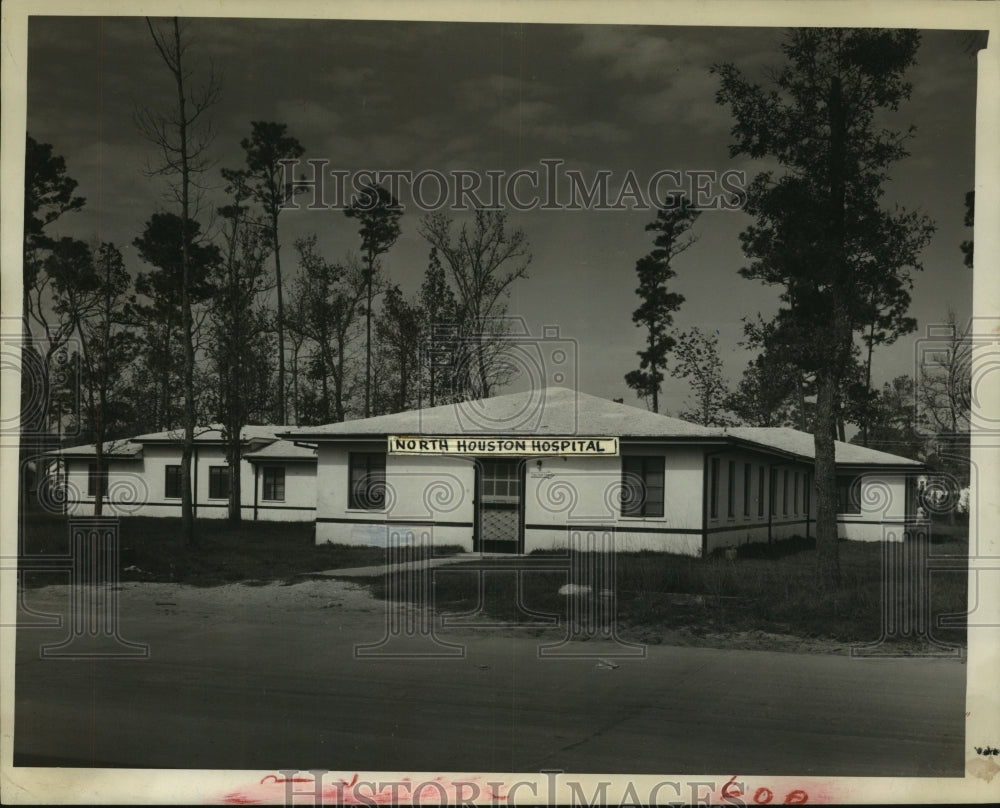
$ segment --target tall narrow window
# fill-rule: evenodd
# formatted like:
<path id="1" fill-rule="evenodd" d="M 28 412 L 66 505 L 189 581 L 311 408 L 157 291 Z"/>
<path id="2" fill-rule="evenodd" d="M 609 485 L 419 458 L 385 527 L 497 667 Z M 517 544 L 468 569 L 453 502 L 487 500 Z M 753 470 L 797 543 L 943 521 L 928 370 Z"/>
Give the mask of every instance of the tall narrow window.
<path id="1" fill-rule="evenodd" d="M 758 517 L 763 517 L 765 512 L 765 471 L 763 465 L 758 465 L 758 490 L 757 513 Z"/>
<path id="2" fill-rule="evenodd" d="M 711 518 L 718 518 L 718 504 L 719 476 L 720 462 L 718 458 L 711 459 L 710 486 L 710 514 Z"/>
<path id="3" fill-rule="evenodd" d="M 230 479 L 228 466 L 211 466 L 209 469 L 209 498 L 216 499 L 228 499 L 230 491 Z"/>
<path id="4" fill-rule="evenodd" d="M 743 516 L 748 517 L 750 513 L 751 479 L 751 471 L 752 467 L 750 463 L 745 463 L 743 469 Z"/>
<path id="5" fill-rule="evenodd" d="M 782 512 L 784 516 L 788 514 L 788 473 L 787 469 L 782 471 Z"/>
<path id="6" fill-rule="evenodd" d="M 266 501 L 285 501 L 285 467 L 263 467 L 263 487 L 262 498 Z"/>
<path id="7" fill-rule="evenodd" d="M 646 517 L 663 517 L 664 511 L 665 459 L 661 456 L 622 456 L 622 487 L 621 512 L 623 516 Z"/>
<path id="8" fill-rule="evenodd" d="M 385 507 L 385 483 L 386 457 L 385 453 L 350 453 L 349 468 L 349 507 L 353 509 L 380 510 Z"/>
<path id="9" fill-rule="evenodd" d="M 838 475 L 837 480 L 838 504 L 837 512 L 843 514 L 861 514 L 861 477 L 852 475 Z"/>
<path id="10" fill-rule="evenodd" d="M 800 479 L 800 474 L 796 471 L 794 474 L 793 499 L 793 512 L 798 515 L 799 512 L 799 501 Z"/>
<path id="11" fill-rule="evenodd" d="M 165 498 L 173 499 L 177 499 L 181 498 L 181 465 L 167 465 L 165 468 L 165 487 L 164 494 Z"/>
<path id="12" fill-rule="evenodd" d="M 771 469 L 769 477 L 769 513 L 772 517 L 777 515 L 777 489 L 778 471 L 775 469 Z"/>
<path id="13" fill-rule="evenodd" d="M 727 517 L 732 519 L 735 515 L 735 471 L 736 465 L 734 461 L 729 461 L 727 465 Z"/>
<path id="14" fill-rule="evenodd" d="M 102 488 L 103 494 L 103 498 L 107 499 L 108 469 L 105 467 L 98 476 L 96 464 L 89 464 L 88 471 L 88 483 L 87 490 L 88 496 L 93 497 L 97 496 L 98 481 L 99 477 L 103 483 Z"/>
<path id="15" fill-rule="evenodd" d="M 803 511 L 806 516 L 810 515 L 811 497 L 811 475 L 807 472 L 804 477 L 803 498 Z"/>

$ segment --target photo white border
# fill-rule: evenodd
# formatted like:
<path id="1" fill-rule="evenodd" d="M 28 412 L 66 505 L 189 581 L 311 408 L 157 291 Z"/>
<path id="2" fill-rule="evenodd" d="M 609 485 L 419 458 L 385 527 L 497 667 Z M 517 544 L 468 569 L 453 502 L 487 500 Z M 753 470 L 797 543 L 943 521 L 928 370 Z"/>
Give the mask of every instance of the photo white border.
<path id="1" fill-rule="evenodd" d="M 313 0 L 209 0 L 196 3 L 93 0 L 34 2 L 7 0 L 2 4 L 2 134 L 0 217 L 0 308 L 4 317 L 20 316 L 23 158 L 26 111 L 27 15 L 262 17 L 602 23 L 647 25 L 907 27 L 921 29 L 988 29 L 989 46 L 978 54 L 975 250 L 973 315 L 978 323 L 992 324 L 993 345 L 977 350 L 972 371 L 978 382 L 973 417 L 980 422 L 1000 423 L 1000 364 L 988 365 L 1000 338 L 1000 105 L 1000 3 L 963 0 L 812 0 L 681 0 L 674 2 L 583 0 L 495 0 L 490 3 L 386 0 L 361 3 Z M 222 795 L 251 785 L 275 771 L 13 768 L 15 631 L 7 627 L 0 631 L 0 793 L 4 804 L 114 804 L 121 803 L 176 804 L 217 802 Z M 970 537 L 970 603 L 976 602 L 977 621 L 993 625 L 968 629 L 966 761 L 978 760 L 974 746 L 1000 746 L 1000 700 L 997 685 L 1000 657 L 1000 533 Z M 908 778 L 759 777 L 739 772 L 745 802 L 758 786 L 769 786 L 777 796 L 807 785 L 811 795 L 840 803 L 915 803 L 992 802 L 1000 800 L 1000 777 Z M 17 609 L 16 573 L 9 561 L 16 556 L 17 447 L 0 446 L 0 558 L 0 625 L 13 624 Z M 984 493 L 1000 491 L 997 436 L 973 433 L 971 457 L 980 474 L 969 526 L 1000 526 L 1000 502 Z M 641 797 L 663 780 L 724 784 L 734 772 L 713 774 L 593 775 L 591 782 L 614 779 L 607 798 L 617 803 L 629 781 Z M 556 794 L 547 791 L 554 779 L 538 772 L 487 776 L 486 780 L 533 781 L 539 790 L 522 789 L 523 801 L 566 804 L 573 796 L 564 788 L 569 775 L 556 778 Z M 5 366 L 0 396 L 0 419 L 16 418 L 20 401 L 16 370 Z M 381 780 L 428 773 L 378 773 Z M 668 789 L 660 789 L 662 800 L 679 799 Z M 350 778 L 355 772 L 330 772 L 327 782 L 340 775 Z"/>

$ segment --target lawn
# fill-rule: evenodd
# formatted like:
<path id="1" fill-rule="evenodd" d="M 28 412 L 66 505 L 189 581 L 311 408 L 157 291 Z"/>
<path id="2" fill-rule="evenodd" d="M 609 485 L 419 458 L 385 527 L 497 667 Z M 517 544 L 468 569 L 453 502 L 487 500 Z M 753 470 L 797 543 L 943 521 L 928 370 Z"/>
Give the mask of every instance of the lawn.
<path id="1" fill-rule="evenodd" d="M 617 554 L 613 571 L 608 568 L 606 557 L 533 554 L 519 561 L 520 571 L 505 569 L 511 562 L 503 560 L 482 560 L 471 565 L 453 564 L 433 569 L 434 608 L 480 620 L 483 616 L 524 626 L 544 623 L 543 615 L 568 620 L 572 613 L 585 619 L 608 607 L 593 601 L 614 591 L 618 630 L 647 639 L 679 629 L 696 635 L 752 631 L 855 643 L 875 642 L 882 636 L 883 604 L 913 620 L 916 609 L 927 608 L 930 618 L 965 612 L 967 540 L 951 539 L 930 546 L 931 555 L 957 558 L 958 571 L 934 572 L 918 598 L 890 594 L 883 583 L 883 544 L 842 541 L 839 546 L 842 575 L 838 586 L 819 587 L 815 581 L 815 541 L 796 539 L 770 545 L 745 547 L 732 559 L 717 557 L 705 559 L 651 552 Z M 379 577 L 368 582 L 376 594 L 421 590 Z M 965 628 L 932 629 L 933 638 L 951 644 L 964 644 Z M 915 565 L 908 557 L 896 556 L 890 568 L 913 575 Z M 590 587 L 589 594 L 559 595 L 559 590 L 567 582 Z M 900 551 L 902 545 L 890 545 L 892 553 Z M 520 600 L 516 588 L 520 576 Z"/>
<path id="2" fill-rule="evenodd" d="M 803 539 L 741 547 L 735 558 L 715 557 L 704 559 L 652 552 L 615 554 L 613 570 L 604 555 L 572 556 L 565 552 L 469 560 L 432 569 L 434 608 L 476 622 L 485 619 L 523 625 L 608 612 L 607 592 L 615 592 L 614 617 L 620 631 L 648 639 L 680 629 L 694 635 L 754 631 L 857 643 L 879 640 L 886 610 L 916 620 L 915 609 L 926 608 L 932 627 L 940 616 L 966 612 L 968 533 L 962 526 L 935 526 L 928 554 L 953 560 L 955 570 L 932 572 L 928 585 L 907 601 L 886 591 L 882 544 L 840 541 L 841 576 L 840 585 L 816 586 L 814 541 Z M 247 522 L 233 526 L 225 520 L 197 520 L 198 546 L 185 548 L 180 542 L 180 519 L 131 517 L 120 519 L 120 580 L 183 583 L 204 587 L 230 583 L 292 583 L 314 572 L 382 564 L 386 553 L 382 547 L 335 544 L 315 545 L 313 523 Z M 30 510 L 24 519 L 21 553 L 34 557 L 66 555 L 68 546 L 68 519 Z M 400 578 L 418 573 L 397 572 L 395 581 L 384 575 L 358 581 L 367 583 L 377 597 L 426 591 L 414 581 Z M 21 560 L 27 587 L 66 582 L 66 572 L 39 572 Z M 898 555 L 895 580 L 916 580 L 916 563 L 905 554 Z M 947 643 L 964 644 L 965 628 L 932 628 L 933 637 Z M 558 591 L 567 582 L 590 588 L 589 593 L 567 596 Z M 453 555 L 459 547 L 438 547 L 434 555 Z M 898 552 L 903 545 L 888 545 Z"/>
<path id="3" fill-rule="evenodd" d="M 180 543 L 181 523 L 179 518 L 123 517 L 120 521 L 120 581 L 178 582 L 199 586 L 212 586 L 234 582 L 266 583 L 291 582 L 308 573 L 335 569 L 382 564 L 386 558 L 382 547 L 336 544 L 315 545 L 313 522 L 283 522 L 247 521 L 234 526 L 224 519 L 196 519 L 197 546 L 187 548 Z M 39 557 L 67 555 L 69 546 L 68 518 L 30 510 L 23 520 L 21 555 Z M 40 586 L 67 581 L 66 573 L 30 571 L 31 561 L 21 560 L 26 586 Z M 456 548 L 436 548 L 436 554 L 444 554 Z"/>

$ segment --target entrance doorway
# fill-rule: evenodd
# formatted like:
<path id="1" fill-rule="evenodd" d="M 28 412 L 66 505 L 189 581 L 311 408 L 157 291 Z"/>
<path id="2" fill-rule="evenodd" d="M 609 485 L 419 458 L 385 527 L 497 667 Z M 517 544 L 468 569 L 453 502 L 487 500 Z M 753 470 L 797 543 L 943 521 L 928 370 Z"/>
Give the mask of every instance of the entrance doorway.
<path id="1" fill-rule="evenodd" d="M 520 459 L 492 459 L 482 459 L 478 463 L 478 495 L 476 549 L 481 552 L 495 552 L 518 553 L 522 551 L 523 543 L 522 520 L 523 466 Z"/>

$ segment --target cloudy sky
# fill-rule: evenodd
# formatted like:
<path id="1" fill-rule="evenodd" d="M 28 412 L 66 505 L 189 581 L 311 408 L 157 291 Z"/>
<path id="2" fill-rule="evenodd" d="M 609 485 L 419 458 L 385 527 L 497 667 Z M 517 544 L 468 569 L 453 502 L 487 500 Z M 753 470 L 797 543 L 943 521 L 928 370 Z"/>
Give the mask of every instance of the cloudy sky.
<path id="1" fill-rule="evenodd" d="M 714 99 L 718 84 L 709 67 L 728 60 L 756 75 L 780 62 L 781 29 L 208 19 L 186 21 L 192 64 L 203 72 L 211 62 L 222 77 L 223 96 L 212 112 L 216 167 L 240 167 L 251 120 L 283 121 L 306 148 L 305 158 L 327 160 L 331 169 L 504 171 L 541 168 L 539 160 L 553 159 L 589 178 L 610 170 L 613 191 L 630 170 L 644 183 L 656 171 L 760 170 L 761 166 L 728 156 L 730 116 Z M 142 169 L 157 156 L 132 123 L 136 104 L 167 111 L 173 97 L 169 76 L 156 57 L 143 18 L 33 18 L 29 24 L 28 131 L 64 156 L 88 203 L 84 211 L 59 223 L 59 233 L 122 244 L 132 273 L 146 270 L 131 243 L 153 212 L 169 207 L 163 180 L 146 177 Z M 510 217 L 527 232 L 533 256 L 529 276 L 514 289 L 509 312 L 522 317 L 534 335 L 553 325 L 576 344 L 580 390 L 636 402 L 621 377 L 636 365 L 643 334 L 630 321 L 636 304 L 634 262 L 652 246 L 643 226 L 654 216 L 652 210 L 535 210 Z M 912 310 L 922 331 L 954 309 L 962 320 L 971 314 L 971 272 L 962 265 L 964 194 L 973 186 L 976 62 L 962 31 L 926 31 L 912 76 L 913 98 L 887 124 L 917 127 L 908 158 L 895 169 L 886 200 L 920 208 L 937 222 L 937 234 L 924 254 L 925 271 L 915 278 Z M 700 240 L 677 263 L 676 289 L 687 297 L 675 325 L 717 331 L 727 371 L 735 384 L 749 356 L 739 347 L 742 317 L 774 312 L 775 291 L 737 277 L 743 262 L 737 234 L 751 221 L 743 213 L 706 211 L 695 226 Z M 283 264 L 294 272 L 293 238 L 315 232 L 326 255 L 333 260 L 358 247 L 355 222 L 336 210 L 283 213 Z M 384 262 L 389 278 L 411 293 L 420 283 L 429 251 L 416 230 L 421 213 L 404 194 L 403 236 Z M 913 337 L 876 354 L 876 380 L 913 370 Z M 668 380 L 664 407 L 673 413 L 685 406 L 686 383 Z M 208 184 L 220 186 L 217 169 L 205 176 Z M 222 199 L 210 190 L 208 208 Z"/>

